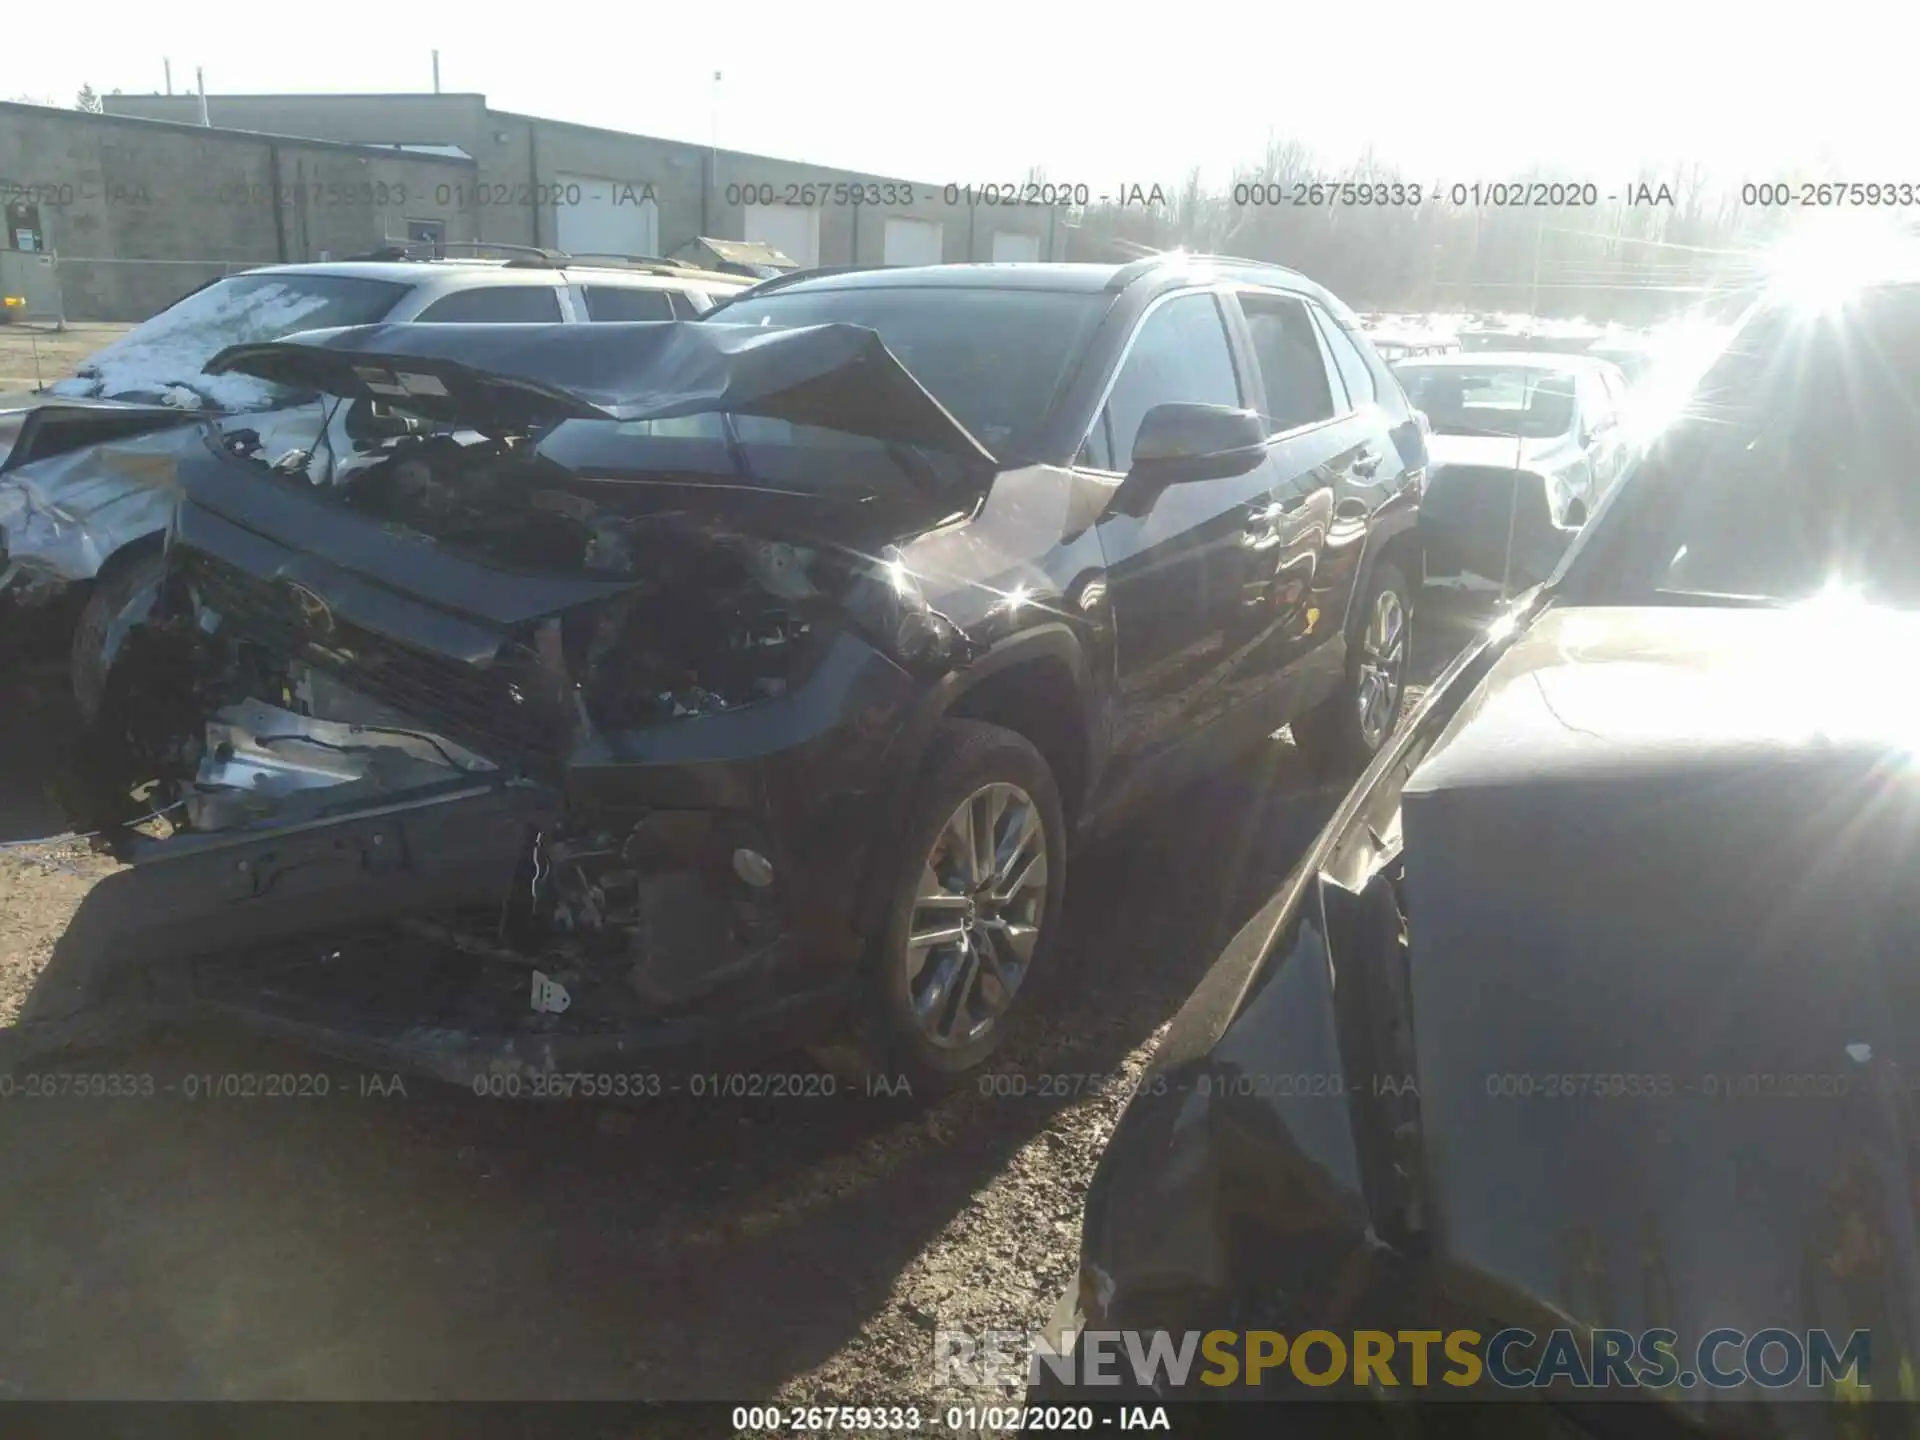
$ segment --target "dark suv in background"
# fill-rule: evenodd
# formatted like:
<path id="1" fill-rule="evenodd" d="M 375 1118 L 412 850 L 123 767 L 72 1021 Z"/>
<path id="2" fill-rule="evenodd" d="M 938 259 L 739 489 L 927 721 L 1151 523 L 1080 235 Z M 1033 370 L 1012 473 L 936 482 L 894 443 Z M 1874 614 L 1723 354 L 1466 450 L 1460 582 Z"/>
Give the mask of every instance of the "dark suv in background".
<path id="1" fill-rule="evenodd" d="M 351 443 L 320 482 L 216 441 L 183 443 L 166 584 L 111 676 L 104 732 L 118 795 L 169 808 L 186 829 L 165 840 L 122 834 L 132 866 L 101 885 L 100 963 L 50 967 L 29 1014 L 46 1019 L 107 995 L 113 966 L 188 963 L 192 979 L 144 988 L 204 1000 L 312 1045 L 446 1076 L 622 1068 L 657 1048 L 745 1030 L 850 1041 L 866 1060 L 932 1080 L 980 1065 L 1056 933 L 1071 844 L 1289 722 L 1313 758 L 1334 771 L 1364 762 L 1397 721 L 1417 573 L 1414 521 L 1425 456 L 1419 419 L 1343 304 L 1298 274 L 1245 262 L 1178 256 L 1127 265 L 974 265 L 785 276 L 754 287 L 695 323 L 623 326 L 361 326 L 229 349 L 208 367 L 336 396 Z"/>

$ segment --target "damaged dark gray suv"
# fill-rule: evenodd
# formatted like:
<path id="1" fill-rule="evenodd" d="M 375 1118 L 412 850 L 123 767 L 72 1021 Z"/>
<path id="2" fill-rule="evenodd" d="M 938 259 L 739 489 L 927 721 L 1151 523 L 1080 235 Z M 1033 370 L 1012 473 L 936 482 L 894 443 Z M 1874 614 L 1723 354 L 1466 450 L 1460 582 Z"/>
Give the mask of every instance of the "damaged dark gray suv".
<path id="1" fill-rule="evenodd" d="M 174 833 L 117 830 L 129 867 L 94 891 L 99 917 L 42 978 L 30 1020 L 121 1002 L 224 1013 L 323 1050 L 470 1082 L 488 1075 L 627 1071 L 669 1051 L 762 1037 L 832 1046 L 926 1081 L 967 1072 L 995 1048 L 1009 1009 L 1047 965 L 1073 843 L 1284 723 L 1329 767 L 1364 761 L 1396 722 L 1418 554 L 1410 548 L 1425 442 L 1403 394 L 1340 302 L 1296 274 L 1243 262 L 1176 257 L 1125 266 L 995 265 L 788 276 L 751 289 L 699 322 L 581 327 L 372 325 L 229 348 L 209 366 L 337 397 L 309 452 L 273 458 L 211 431 L 182 442 L 166 579 L 115 651 L 96 760 L 114 823 L 160 811 Z"/>

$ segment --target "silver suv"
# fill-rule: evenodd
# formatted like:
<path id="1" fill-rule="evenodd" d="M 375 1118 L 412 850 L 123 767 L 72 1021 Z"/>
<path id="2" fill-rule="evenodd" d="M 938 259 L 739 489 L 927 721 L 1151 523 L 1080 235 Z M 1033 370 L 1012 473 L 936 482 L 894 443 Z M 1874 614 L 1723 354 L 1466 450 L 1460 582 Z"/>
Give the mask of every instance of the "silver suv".
<path id="1" fill-rule="evenodd" d="M 204 375 L 205 362 L 231 344 L 273 340 L 301 331 L 374 323 L 569 323 L 692 320 L 750 281 L 643 257 L 610 264 L 551 252 L 529 252 L 509 259 L 409 260 L 395 257 L 266 267 L 223 278 L 191 293 L 88 358 L 74 375 L 0 411 L 0 610 L 40 610 L 70 632 L 75 692 L 86 718 L 96 709 L 98 662 L 155 572 L 172 503 L 166 458 L 177 425 L 214 412 L 224 437 L 277 458 L 313 452 L 324 419 L 320 399 L 251 377 Z"/>

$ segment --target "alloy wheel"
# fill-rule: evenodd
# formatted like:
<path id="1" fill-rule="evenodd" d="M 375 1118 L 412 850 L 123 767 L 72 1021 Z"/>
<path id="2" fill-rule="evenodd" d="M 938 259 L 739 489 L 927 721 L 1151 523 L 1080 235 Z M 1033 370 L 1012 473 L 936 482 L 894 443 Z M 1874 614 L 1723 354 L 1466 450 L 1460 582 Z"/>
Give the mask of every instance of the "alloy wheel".
<path id="1" fill-rule="evenodd" d="M 1377 594 L 1363 635 L 1356 690 L 1359 728 L 1369 750 L 1377 748 L 1384 741 L 1394 722 L 1404 678 L 1406 643 L 1406 613 L 1398 591 L 1388 587 Z"/>
<path id="2" fill-rule="evenodd" d="M 921 870 L 903 960 L 911 1009 L 925 1038 L 940 1049 L 956 1049 L 979 1040 L 1000 1020 L 1027 976 L 1043 922 L 1048 886 L 1048 838 L 1039 808 L 1021 787 L 1000 781 L 978 789 L 957 807 L 938 834 Z"/>

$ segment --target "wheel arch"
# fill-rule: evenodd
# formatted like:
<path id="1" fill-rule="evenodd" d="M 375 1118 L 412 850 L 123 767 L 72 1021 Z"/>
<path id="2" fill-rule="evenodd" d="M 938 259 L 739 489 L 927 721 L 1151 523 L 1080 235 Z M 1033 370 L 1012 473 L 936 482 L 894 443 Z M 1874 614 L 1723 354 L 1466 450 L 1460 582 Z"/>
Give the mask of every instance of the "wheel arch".
<path id="1" fill-rule="evenodd" d="M 1423 578 L 1424 560 L 1418 523 L 1418 504 L 1410 497 L 1394 497 L 1376 513 L 1346 615 L 1343 635 L 1350 651 L 1358 642 L 1365 619 L 1363 601 L 1370 593 L 1377 567 L 1384 560 L 1397 564 L 1417 591 Z M 1409 599 L 1417 601 L 1417 594 Z"/>
<path id="2" fill-rule="evenodd" d="M 884 921 L 893 855 L 888 841 L 906 825 L 930 748 L 939 724 L 948 718 L 977 720 L 1003 726 L 1033 743 L 1053 772 L 1069 834 L 1083 811 L 1093 777 L 1095 755 L 1091 663 L 1079 636 L 1066 623 L 1050 622 L 1006 639 L 963 669 L 946 674 L 929 690 L 908 721 L 882 811 L 879 838 L 866 865 L 856 905 L 856 928 L 871 936 Z"/>

